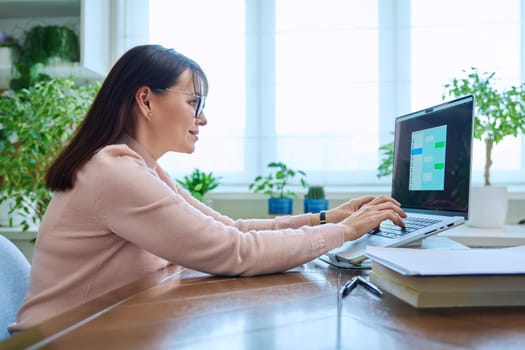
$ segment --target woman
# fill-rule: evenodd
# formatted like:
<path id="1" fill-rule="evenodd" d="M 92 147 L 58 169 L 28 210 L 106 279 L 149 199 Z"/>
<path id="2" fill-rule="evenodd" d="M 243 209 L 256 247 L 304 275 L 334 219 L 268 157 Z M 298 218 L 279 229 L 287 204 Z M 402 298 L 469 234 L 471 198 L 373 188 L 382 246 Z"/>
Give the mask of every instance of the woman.
<path id="1" fill-rule="evenodd" d="M 352 200 L 326 213 L 326 225 L 320 225 L 320 214 L 308 214 L 263 220 L 233 220 L 216 212 L 193 198 L 166 174 L 155 162 L 168 151 L 193 153 L 200 129 L 207 123 L 203 109 L 208 87 L 206 76 L 195 62 L 175 51 L 155 45 L 145 45 L 133 48 L 123 55 L 109 73 L 77 133 L 52 165 L 47 174 L 47 185 L 55 194 L 41 223 L 33 257 L 31 285 L 12 330 L 24 329 L 168 265 L 174 264 L 213 274 L 246 276 L 284 271 L 309 261 L 349 240 L 357 239 L 387 218 L 400 226 L 405 215 L 393 198 L 367 196 Z"/>

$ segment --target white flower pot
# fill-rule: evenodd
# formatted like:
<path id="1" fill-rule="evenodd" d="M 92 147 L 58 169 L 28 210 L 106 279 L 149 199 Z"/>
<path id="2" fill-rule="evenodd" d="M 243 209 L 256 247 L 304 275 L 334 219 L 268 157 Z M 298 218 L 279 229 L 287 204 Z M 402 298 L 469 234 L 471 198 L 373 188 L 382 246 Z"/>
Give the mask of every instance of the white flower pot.
<path id="1" fill-rule="evenodd" d="M 0 68 L 11 68 L 12 62 L 12 49 L 9 47 L 0 47 Z"/>
<path id="2" fill-rule="evenodd" d="M 472 186 L 470 193 L 468 226 L 483 228 L 502 228 L 506 221 L 508 205 L 507 190 L 507 186 Z"/>

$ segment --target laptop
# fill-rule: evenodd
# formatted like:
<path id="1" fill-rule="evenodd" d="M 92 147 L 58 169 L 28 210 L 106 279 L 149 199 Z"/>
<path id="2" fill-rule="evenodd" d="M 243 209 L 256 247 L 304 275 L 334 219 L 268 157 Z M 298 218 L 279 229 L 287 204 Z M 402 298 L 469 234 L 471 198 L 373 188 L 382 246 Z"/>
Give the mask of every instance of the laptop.
<path id="1" fill-rule="evenodd" d="M 389 220 L 382 222 L 379 228 L 368 233 L 354 241 L 350 241 L 324 255 L 321 259 L 331 264 L 341 267 L 354 267 L 363 263 L 368 258 L 364 255 L 367 245 L 391 247 L 405 246 L 417 242 L 426 237 L 463 224 L 468 218 L 474 114 L 474 96 L 468 95 L 396 118 L 395 123 L 394 150 L 391 196 L 401 203 L 401 206 L 408 216 L 405 220 L 405 230 L 395 225 Z"/>

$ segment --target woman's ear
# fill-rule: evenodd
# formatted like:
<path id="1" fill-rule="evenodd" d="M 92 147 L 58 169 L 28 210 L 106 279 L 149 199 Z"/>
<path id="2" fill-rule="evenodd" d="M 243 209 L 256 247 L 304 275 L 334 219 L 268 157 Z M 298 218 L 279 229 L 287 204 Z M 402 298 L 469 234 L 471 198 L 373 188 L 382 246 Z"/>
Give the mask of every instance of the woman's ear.
<path id="1" fill-rule="evenodd" d="M 149 86 L 144 86 L 139 88 L 136 92 L 135 97 L 136 104 L 138 108 L 142 115 L 148 119 L 150 119 L 151 115 L 151 98 L 152 92 Z"/>

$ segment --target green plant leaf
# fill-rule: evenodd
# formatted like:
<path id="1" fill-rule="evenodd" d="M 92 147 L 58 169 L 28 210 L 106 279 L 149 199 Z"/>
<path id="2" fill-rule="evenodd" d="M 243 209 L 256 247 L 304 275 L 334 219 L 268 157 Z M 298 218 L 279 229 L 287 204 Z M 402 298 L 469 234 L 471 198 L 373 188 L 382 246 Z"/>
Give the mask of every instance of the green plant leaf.
<path id="1" fill-rule="evenodd" d="M 212 172 L 207 173 L 200 170 L 199 168 L 194 169 L 190 175 L 184 176 L 182 180 L 178 179 L 176 180 L 180 185 L 186 189 L 198 200 L 202 201 L 206 193 L 218 187 L 219 183 L 220 177 L 214 176 Z"/>
<path id="2" fill-rule="evenodd" d="M 282 162 L 271 162 L 266 165 L 270 172 L 267 176 L 257 175 L 249 186 L 250 190 L 255 193 L 261 193 L 274 198 L 292 198 L 296 197 L 296 193 L 289 189 L 290 183 L 295 177 L 299 177 L 299 183 L 301 187 L 306 188 L 309 186 L 305 179 L 306 175 L 305 171 L 292 169 Z"/>
<path id="3" fill-rule="evenodd" d="M 498 90 L 496 87 L 496 72 L 480 72 L 476 67 L 472 67 L 468 70 L 463 70 L 463 77 L 453 79 L 444 85 L 445 91 L 443 95 L 444 99 L 448 97 L 458 97 L 471 94 L 475 97 L 475 104 L 474 138 L 484 141 L 487 146 L 485 165 L 485 185 L 490 185 L 490 168 L 492 164 L 492 144 L 496 144 L 500 142 L 505 138 L 509 136 L 516 136 L 520 133 L 525 133 L 525 83 L 518 86 L 512 86 L 505 90 Z"/>
<path id="4" fill-rule="evenodd" d="M 381 153 L 381 161 L 378 167 L 378 171 L 377 176 L 378 178 L 386 176 L 391 175 L 393 170 L 394 141 L 390 142 L 380 146 L 379 150 Z M 392 137 L 393 136 L 394 132 L 391 132 Z"/>
<path id="5" fill-rule="evenodd" d="M 40 221 L 52 195 L 45 185 L 45 176 L 48 168 L 74 130 L 73 125 L 78 125 L 89 108 L 100 85 L 99 83 L 79 86 L 69 79 L 54 79 L 38 83 L 28 88 L 17 91 L 8 91 L 0 96 L 0 143 L 2 147 L 0 151 L 0 177 L 1 193 L 8 194 L 0 196 L 0 203 L 9 198 L 14 199 L 10 208 L 10 215 L 18 208 L 25 219 L 22 226 L 27 229 L 31 223 L 35 224 Z M 16 134 L 16 142 L 11 142 L 9 138 Z"/>

